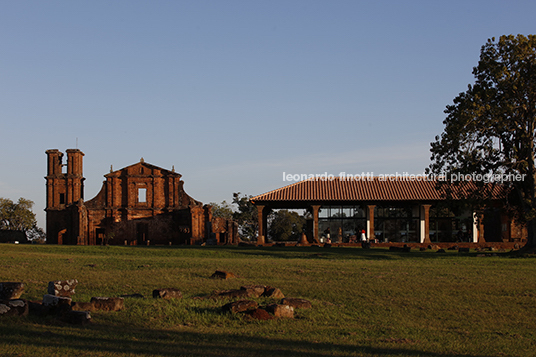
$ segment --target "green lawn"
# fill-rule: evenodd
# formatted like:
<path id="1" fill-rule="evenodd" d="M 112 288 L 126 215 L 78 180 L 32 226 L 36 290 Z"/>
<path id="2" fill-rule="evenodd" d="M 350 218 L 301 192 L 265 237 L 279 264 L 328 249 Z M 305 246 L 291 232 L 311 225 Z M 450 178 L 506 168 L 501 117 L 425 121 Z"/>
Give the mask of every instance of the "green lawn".
<path id="1" fill-rule="evenodd" d="M 74 301 L 89 301 L 92 296 L 116 296 L 135 293 L 143 294 L 146 299 L 125 299 L 125 310 L 118 312 L 92 312 L 93 323 L 85 326 L 72 326 L 44 317 L 0 318 L 0 356 L 313 356 L 536 356 L 536 259 L 511 257 L 506 252 L 480 258 L 477 253 L 461 254 L 451 250 L 443 254 L 432 251 L 404 253 L 382 249 L 297 247 L 118 247 L 106 246 L 84 247 L 0 244 L 0 281 L 23 281 L 26 285 L 25 299 L 41 300 L 50 280 L 79 279 Z M 309 310 L 296 310 L 296 319 L 255 321 L 220 312 L 223 301 L 195 299 L 216 290 L 235 289 L 252 284 L 269 285 L 280 288 L 286 296 L 309 299 L 314 307 Z M 152 289 L 179 287 L 184 299 L 169 301 L 152 298 Z M 227 270 L 239 276 L 234 280 L 214 280 L 209 277 L 217 270 Z M 264 298 L 258 300 L 262 305 L 273 301 Z"/>

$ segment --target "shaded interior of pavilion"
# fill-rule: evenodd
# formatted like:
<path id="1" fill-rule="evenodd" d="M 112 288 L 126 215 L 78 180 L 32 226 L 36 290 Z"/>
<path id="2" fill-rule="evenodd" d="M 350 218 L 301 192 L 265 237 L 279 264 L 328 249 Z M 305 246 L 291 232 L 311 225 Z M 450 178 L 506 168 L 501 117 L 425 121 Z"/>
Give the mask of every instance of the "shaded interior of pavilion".
<path id="1" fill-rule="evenodd" d="M 460 242 L 478 243 L 482 224 L 476 219 L 476 215 L 469 210 L 455 209 L 440 204 L 390 203 L 385 203 L 371 204 L 362 203 L 330 204 L 313 204 L 306 207 L 297 207 L 293 205 L 295 209 L 301 209 L 306 219 L 305 234 L 309 243 L 359 243 L 361 231 L 365 231 L 366 239 L 376 243 L 388 243 L 392 242 L 407 243 Z M 261 205 L 257 204 L 259 219 L 259 236 L 261 241 L 266 242 L 271 238 L 267 236 L 268 228 L 268 214 L 274 209 L 294 209 L 290 206 L 270 204 Z M 495 231 L 488 228 L 488 232 Z M 494 240 L 491 236 L 488 241 Z"/>

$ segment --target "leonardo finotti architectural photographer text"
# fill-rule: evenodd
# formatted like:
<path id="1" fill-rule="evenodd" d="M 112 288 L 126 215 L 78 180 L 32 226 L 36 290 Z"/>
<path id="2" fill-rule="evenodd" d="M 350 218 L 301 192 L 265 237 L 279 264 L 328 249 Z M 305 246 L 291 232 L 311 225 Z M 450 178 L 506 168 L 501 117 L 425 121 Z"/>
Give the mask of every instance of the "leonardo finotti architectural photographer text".
<path id="1" fill-rule="evenodd" d="M 422 173 L 423 174 L 411 174 L 407 172 L 390 174 L 380 174 L 375 176 L 373 172 L 363 172 L 359 174 L 353 174 L 341 172 L 337 175 L 325 173 L 319 174 L 294 174 L 283 172 L 283 181 L 296 182 L 308 180 L 327 181 L 332 181 L 336 179 L 346 181 L 371 181 L 375 180 L 384 181 L 450 181 L 450 183 L 472 181 L 477 182 L 494 183 L 515 182 L 524 181 L 526 174 L 502 173 L 476 174 L 448 174 L 438 175 Z"/>

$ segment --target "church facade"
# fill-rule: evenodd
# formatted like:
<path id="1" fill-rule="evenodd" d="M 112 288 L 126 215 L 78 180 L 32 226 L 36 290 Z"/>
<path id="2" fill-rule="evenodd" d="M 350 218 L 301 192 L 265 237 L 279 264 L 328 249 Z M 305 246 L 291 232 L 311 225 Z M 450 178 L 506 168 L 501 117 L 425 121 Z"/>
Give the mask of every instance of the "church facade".
<path id="1" fill-rule="evenodd" d="M 137 163 L 115 171 L 111 169 L 105 176 L 105 180 L 99 194 L 88 201 L 84 201 L 83 152 L 77 149 L 67 149 L 67 161 L 63 165 L 63 153 L 56 149 L 46 151 L 48 163 L 46 181 L 46 216 L 47 244 L 93 245 L 109 244 L 122 245 L 165 245 L 210 243 L 215 244 L 238 244 L 237 224 L 230 220 L 212 217 L 211 206 L 205 205 L 189 196 L 184 189 L 180 174 L 148 163 L 142 159 Z"/>

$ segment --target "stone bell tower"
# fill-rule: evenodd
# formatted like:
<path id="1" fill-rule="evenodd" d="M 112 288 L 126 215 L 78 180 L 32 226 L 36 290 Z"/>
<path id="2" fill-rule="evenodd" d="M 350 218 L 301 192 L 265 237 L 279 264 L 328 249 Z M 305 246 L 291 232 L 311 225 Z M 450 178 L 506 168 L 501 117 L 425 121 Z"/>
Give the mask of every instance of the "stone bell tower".
<path id="1" fill-rule="evenodd" d="M 83 184 L 84 180 L 83 173 L 83 158 L 84 154 L 78 149 L 70 149 L 66 150 L 67 154 L 67 163 L 63 165 L 63 153 L 56 149 L 46 151 L 48 159 L 48 166 L 46 180 L 47 192 L 46 209 L 63 209 L 67 205 L 74 203 L 83 198 L 84 187 Z M 65 173 L 63 169 L 66 165 Z"/>
<path id="2" fill-rule="evenodd" d="M 70 149 L 66 150 L 67 156 L 67 161 L 65 165 L 63 162 L 63 153 L 56 149 L 46 150 L 48 163 L 47 167 L 46 186 L 46 206 L 45 210 L 47 214 L 47 243 L 58 244 L 78 244 L 79 231 L 81 227 L 75 213 L 78 210 L 73 206 L 77 206 L 80 200 L 83 200 L 84 196 L 83 159 L 84 154 L 78 149 Z"/>

